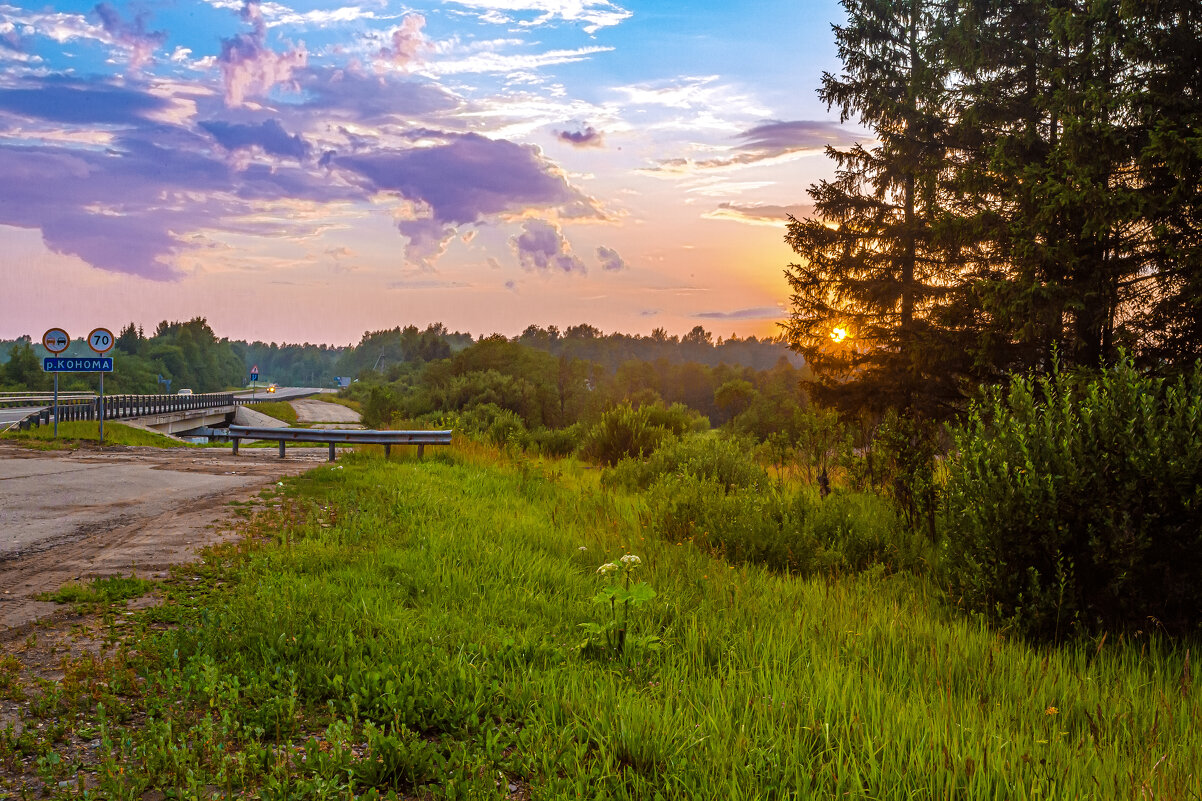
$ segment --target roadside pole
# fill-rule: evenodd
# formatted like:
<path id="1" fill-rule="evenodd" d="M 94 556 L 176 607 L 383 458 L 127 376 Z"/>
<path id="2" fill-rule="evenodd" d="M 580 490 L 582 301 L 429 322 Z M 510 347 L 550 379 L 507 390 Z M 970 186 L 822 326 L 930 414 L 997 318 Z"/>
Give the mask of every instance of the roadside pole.
<path id="1" fill-rule="evenodd" d="M 65 330 L 58 328 L 51 328 L 45 332 L 42 341 L 45 348 L 56 356 L 68 348 L 70 344 L 70 337 Z M 54 372 L 54 423 L 53 434 L 57 439 L 60 409 L 59 404 L 59 382 L 58 373 Z"/>
<path id="2" fill-rule="evenodd" d="M 90 348 L 99 355 L 102 356 L 114 346 L 115 340 L 111 331 L 105 328 L 96 328 L 89 334 L 88 343 Z M 98 407 L 99 435 L 100 446 L 104 445 L 104 414 L 105 410 L 103 372 L 100 371 Z"/>

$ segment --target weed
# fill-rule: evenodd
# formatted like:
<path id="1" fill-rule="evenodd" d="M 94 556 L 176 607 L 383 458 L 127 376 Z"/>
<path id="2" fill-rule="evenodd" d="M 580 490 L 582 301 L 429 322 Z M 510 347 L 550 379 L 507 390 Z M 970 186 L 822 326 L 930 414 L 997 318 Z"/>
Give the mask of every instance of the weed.
<path id="1" fill-rule="evenodd" d="M 593 604 L 609 605 L 609 617 L 601 623 L 588 622 L 579 625 L 587 635 L 580 647 L 583 652 L 622 656 L 625 652 L 628 640 L 637 652 L 659 650 L 660 638 L 652 635 L 630 636 L 631 620 L 631 608 L 640 608 L 656 596 L 654 590 L 645 582 L 631 583 L 631 577 L 642 565 L 640 557 L 627 553 L 616 562 L 608 562 L 597 568 L 597 574 L 611 582 L 593 597 Z"/>

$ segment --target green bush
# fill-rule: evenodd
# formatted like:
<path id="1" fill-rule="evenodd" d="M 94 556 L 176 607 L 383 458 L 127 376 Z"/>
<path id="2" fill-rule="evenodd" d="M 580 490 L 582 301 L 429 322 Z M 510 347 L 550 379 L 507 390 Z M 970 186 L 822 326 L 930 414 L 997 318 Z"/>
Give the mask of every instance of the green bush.
<path id="1" fill-rule="evenodd" d="M 607 487 L 620 486 L 630 490 L 645 490 L 659 477 L 674 473 L 685 473 L 714 482 L 727 489 L 767 486 L 769 476 L 750 459 L 751 444 L 742 438 L 721 437 L 714 433 L 692 434 L 668 441 L 645 460 L 625 458 L 602 475 L 602 484 Z"/>
<path id="2" fill-rule="evenodd" d="M 525 446 L 526 429 L 521 417 L 511 410 L 505 409 L 499 409 L 493 418 L 487 429 L 488 440 L 499 447 L 512 443 L 524 448 Z"/>
<path id="3" fill-rule="evenodd" d="M 810 487 L 791 495 L 775 489 L 729 489 L 716 482 L 686 473 L 665 475 L 649 490 L 645 527 L 662 538 L 679 543 L 689 542 L 736 562 L 752 562 L 800 574 L 857 572 L 879 564 L 890 570 L 921 570 L 926 560 L 926 545 L 922 539 L 904 530 L 888 503 L 874 494 L 836 492 L 824 500 Z"/>
<path id="4" fill-rule="evenodd" d="M 709 421 L 696 411 L 681 403 L 674 403 L 670 406 L 666 407 L 659 403 L 655 403 L 639 407 L 639 411 L 646 414 L 650 424 L 664 429 L 677 437 L 683 436 L 687 433 L 704 431 L 709 428 Z"/>
<path id="5" fill-rule="evenodd" d="M 1202 371 L 1169 382 L 1140 375 L 1128 360 L 1089 381 L 1077 382 L 1059 370 L 1038 382 L 1020 377 L 973 408 L 967 423 L 955 433 L 955 451 L 949 467 L 945 564 L 950 584 L 967 606 L 1035 637 L 1055 638 L 1076 631 L 1149 626 L 1150 618 L 1174 630 L 1197 629 L 1202 616 Z"/>
<path id="6" fill-rule="evenodd" d="M 653 423 L 651 410 L 657 407 L 647 406 L 635 408 L 628 403 L 623 403 L 603 413 L 599 421 L 588 430 L 581 445 L 581 454 L 588 460 L 610 466 L 625 458 L 640 458 L 653 452 L 670 433 L 665 427 Z"/>
<path id="7" fill-rule="evenodd" d="M 575 452 L 579 443 L 582 429 L 582 425 L 578 423 L 563 429 L 554 429 L 542 428 L 529 432 L 527 439 L 529 448 L 544 456 L 555 457 L 565 457 Z"/>

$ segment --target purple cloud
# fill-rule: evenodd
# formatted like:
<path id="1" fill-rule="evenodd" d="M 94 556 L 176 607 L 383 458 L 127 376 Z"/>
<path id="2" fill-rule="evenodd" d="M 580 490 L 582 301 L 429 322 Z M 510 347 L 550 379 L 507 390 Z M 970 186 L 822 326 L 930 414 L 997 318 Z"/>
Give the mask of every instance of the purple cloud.
<path id="1" fill-rule="evenodd" d="M 260 221 L 238 222 L 260 202 L 285 202 L 296 199 L 318 202 L 362 198 L 362 189 L 329 184 L 322 176 L 291 167 L 256 165 L 238 172 L 208 153 L 209 141 L 188 130 L 160 125 L 149 125 L 113 139 L 104 151 L 66 146 L 0 146 L 0 174 L 5 175 L 5 191 L 0 194 L 0 225 L 40 229 L 45 245 L 54 252 L 79 257 L 96 268 L 165 281 L 179 276 L 170 260 L 185 247 L 187 234 L 207 228 L 267 236 L 298 225 Z"/>
<path id="2" fill-rule="evenodd" d="M 755 151 L 768 155 L 773 155 L 801 150 L 820 150 L 829 145 L 838 147 L 852 144 L 858 137 L 838 123 L 831 121 L 802 120 L 798 121 L 769 121 L 742 132 L 737 136 L 744 141 L 739 147 L 743 150 Z"/>
<path id="3" fill-rule="evenodd" d="M 200 127 L 212 134 L 221 146 L 230 151 L 243 150 L 258 147 L 268 154 L 290 157 L 300 161 L 306 158 L 310 149 L 308 143 L 299 135 L 289 135 L 277 119 L 269 119 L 257 125 L 230 123 L 218 120 L 199 122 Z"/>
<path id="4" fill-rule="evenodd" d="M 341 156 L 326 154 L 322 162 L 332 167 L 340 167 L 361 176 L 374 191 L 395 191 L 417 207 L 398 222 L 398 229 L 410 239 L 409 258 L 428 265 L 440 255 L 458 225 L 476 223 L 490 216 L 519 213 L 529 208 L 560 208 L 570 216 L 597 216 L 596 209 L 541 157 L 536 148 L 473 134 L 443 134 L 448 140 L 442 145 Z"/>
<path id="5" fill-rule="evenodd" d="M 242 19 L 254 26 L 251 33 L 239 34 L 232 38 L 223 40 L 218 62 L 224 82 L 226 103 L 230 106 L 241 106 L 248 95 L 264 95 L 277 85 L 291 83 L 293 72 L 307 64 L 307 52 L 303 44 L 281 53 L 273 50 L 265 44 L 266 29 L 258 0 L 246 0 L 241 12 Z"/>
<path id="6" fill-rule="evenodd" d="M 51 77 L 34 88 L 0 89 L 0 109 L 17 115 L 56 122 L 82 124 L 130 125 L 145 123 L 147 114 L 163 109 L 168 104 L 162 99 L 141 91 L 102 84 L 89 85 L 59 77 Z"/>
<path id="7" fill-rule="evenodd" d="M 138 13 L 131 24 L 124 22 L 115 8 L 105 1 L 95 6 L 93 10 L 100 19 L 103 29 L 108 33 L 115 43 L 126 48 L 129 52 L 130 67 L 136 71 L 150 61 L 155 50 L 167 40 L 166 31 L 148 32 L 145 28 L 146 13 Z"/>
<path id="8" fill-rule="evenodd" d="M 571 253 L 571 248 L 558 227 L 551 223 L 541 220 L 530 220 L 524 224 L 522 234 L 511 238 L 510 243 L 517 255 L 519 262 L 524 269 L 532 271 L 545 271 L 557 269 L 567 273 L 577 272 L 583 274 L 587 272 L 587 268 L 581 260 Z"/>
<path id="9" fill-rule="evenodd" d="M 346 70 L 307 68 L 294 76 L 308 97 L 300 108 L 307 113 L 325 112 L 357 121 L 372 122 L 397 117 L 407 118 L 451 110 L 458 106 L 460 101 L 444 89 L 432 84 L 409 80 L 403 81 Z"/>
<path id="10" fill-rule="evenodd" d="M 606 271 L 620 271 L 626 269 L 627 265 L 620 255 L 616 250 L 603 246 L 598 246 L 596 252 L 601 264 L 602 269 Z"/>
<path id="11" fill-rule="evenodd" d="M 740 205 L 723 201 L 716 209 L 702 215 L 708 219 L 723 219 L 758 225 L 768 225 L 780 227 L 786 226 L 790 215 L 799 219 L 810 216 L 814 213 L 814 206 L 810 204 L 779 205 L 767 204 L 754 204 Z"/>
<path id="12" fill-rule="evenodd" d="M 695 318 L 733 320 L 768 319 L 777 319 L 783 317 L 784 313 L 779 307 L 759 307 L 742 309 L 730 311 L 713 311 L 699 312 L 693 315 Z"/>
<path id="13" fill-rule="evenodd" d="M 697 161 L 680 158 L 660 160 L 656 166 L 645 170 L 646 172 L 686 174 L 694 170 L 717 169 L 749 165 L 790 154 L 822 151 L 826 146 L 841 147 L 848 146 L 865 137 L 831 121 L 768 121 L 740 133 L 736 138 L 742 140 L 731 155 Z"/>
<path id="14" fill-rule="evenodd" d="M 591 126 L 586 126 L 583 130 L 571 131 L 561 131 L 557 132 L 557 138 L 561 141 L 579 148 L 596 147 L 603 147 L 603 135 Z"/>

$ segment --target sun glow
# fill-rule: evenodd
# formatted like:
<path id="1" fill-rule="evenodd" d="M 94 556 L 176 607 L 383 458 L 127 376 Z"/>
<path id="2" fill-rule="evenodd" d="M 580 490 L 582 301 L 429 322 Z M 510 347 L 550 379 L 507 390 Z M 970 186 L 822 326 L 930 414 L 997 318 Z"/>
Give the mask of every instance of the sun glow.
<path id="1" fill-rule="evenodd" d="M 829 336 L 836 343 L 840 343 L 848 336 L 848 332 L 846 328 L 842 326 L 836 326 L 831 332 Z"/>

